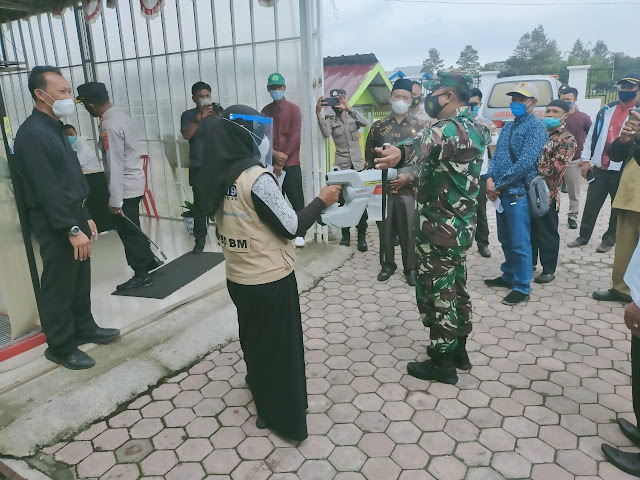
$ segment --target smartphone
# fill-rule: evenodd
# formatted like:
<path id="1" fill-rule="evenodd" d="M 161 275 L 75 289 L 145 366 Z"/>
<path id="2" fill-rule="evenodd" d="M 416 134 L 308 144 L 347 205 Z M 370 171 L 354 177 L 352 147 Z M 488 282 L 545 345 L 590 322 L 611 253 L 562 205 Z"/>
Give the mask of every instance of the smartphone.
<path id="1" fill-rule="evenodd" d="M 586 174 L 586 177 L 587 183 L 590 183 L 594 181 L 595 179 L 594 175 L 592 170 L 588 170 Z"/>
<path id="2" fill-rule="evenodd" d="M 325 106 L 332 107 L 336 107 L 338 106 L 340 102 L 338 98 L 336 97 L 332 97 L 324 99 L 323 105 Z"/>
<path id="3" fill-rule="evenodd" d="M 635 110 L 636 114 L 640 115 L 640 108 L 631 108 L 629 112 L 629 116 L 628 120 L 638 121 L 638 118 L 634 115 L 631 113 L 634 112 Z"/>

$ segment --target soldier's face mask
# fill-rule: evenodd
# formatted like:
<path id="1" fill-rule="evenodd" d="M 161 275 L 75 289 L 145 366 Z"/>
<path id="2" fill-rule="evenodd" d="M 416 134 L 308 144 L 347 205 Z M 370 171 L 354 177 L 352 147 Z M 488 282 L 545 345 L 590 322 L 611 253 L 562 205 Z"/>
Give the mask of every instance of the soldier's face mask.
<path id="1" fill-rule="evenodd" d="M 441 101 L 449 98 L 450 92 L 445 92 L 438 94 L 431 94 L 425 98 L 425 110 L 428 115 L 432 118 L 437 118 L 442 110 L 449 102 L 442 104 L 441 105 Z"/>

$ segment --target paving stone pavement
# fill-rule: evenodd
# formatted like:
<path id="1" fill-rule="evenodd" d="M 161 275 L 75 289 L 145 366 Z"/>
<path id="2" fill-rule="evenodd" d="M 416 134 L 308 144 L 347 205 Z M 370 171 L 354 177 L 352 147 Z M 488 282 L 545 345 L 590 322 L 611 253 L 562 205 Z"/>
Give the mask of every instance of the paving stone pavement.
<path id="1" fill-rule="evenodd" d="M 530 303 L 514 308 L 500 304 L 505 292 L 483 286 L 483 279 L 498 275 L 502 255 L 495 234 L 495 220 L 491 221 L 493 259 L 484 259 L 470 249 L 469 284 L 474 304 L 474 331 L 467 345 L 474 368 L 452 386 L 418 380 L 406 375 L 406 362 L 425 359 L 428 333 L 419 320 L 413 292 L 398 272 L 385 284 L 375 280 L 379 268 L 375 227 L 369 227 L 370 252 L 356 256 L 301 297 L 305 337 L 309 401 L 308 422 L 310 438 L 296 445 L 255 427 L 256 411 L 244 378 L 246 369 L 238 341 L 210 354 L 187 372 L 179 374 L 132 402 L 120 413 L 85 430 L 72 441 L 43 449 L 57 460 L 73 466 L 78 478 L 108 480 L 160 479 L 257 480 L 394 480 L 531 478 L 537 480 L 620 480 L 633 479 L 605 462 L 599 446 L 604 442 L 635 451 L 614 422 L 620 416 L 633 421 L 630 380 L 630 338 L 622 320 L 623 305 L 597 302 L 589 296 L 595 290 L 609 288 L 613 253 L 594 253 L 609 213 L 603 209 L 592 243 L 581 249 L 568 249 L 565 244 L 577 235 L 566 227 L 566 212 L 561 212 L 561 255 L 556 281 L 543 287 L 534 284 Z"/>

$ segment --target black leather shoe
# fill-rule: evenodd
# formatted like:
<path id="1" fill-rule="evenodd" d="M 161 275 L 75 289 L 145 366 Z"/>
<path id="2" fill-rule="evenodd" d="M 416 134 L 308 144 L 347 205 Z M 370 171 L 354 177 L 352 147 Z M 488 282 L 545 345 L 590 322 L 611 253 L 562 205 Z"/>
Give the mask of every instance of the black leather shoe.
<path id="1" fill-rule="evenodd" d="M 613 289 L 610 289 L 606 291 L 597 291 L 592 294 L 592 298 L 593 298 L 599 301 L 615 301 L 619 302 L 628 303 L 625 298 Z"/>
<path id="2" fill-rule="evenodd" d="M 619 426 L 623 434 L 631 441 L 637 445 L 640 445 L 640 430 L 634 425 L 628 421 L 622 418 L 619 418 L 618 421 Z"/>
<path id="3" fill-rule="evenodd" d="M 395 272 L 396 268 L 386 265 L 384 266 L 383 266 L 381 271 L 378 275 L 377 277 L 378 281 L 387 281 L 390 277 Z"/>
<path id="4" fill-rule="evenodd" d="M 513 290 L 504 298 L 502 302 L 504 305 L 515 306 L 521 303 L 528 301 L 530 298 L 530 296 L 519 291 Z"/>
<path id="5" fill-rule="evenodd" d="M 84 352 L 76 348 L 74 351 L 68 354 L 57 354 L 53 352 L 48 348 L 45 351 L 44 356 L 50 361 L 72 370 L 81 370 L 90 368 L 95 365 L 95 360 Z"/>
<path id="6" fill-rule="evenodd" d="M 463 337 L 458 339 L 458 343 L 455 350 L 453 352 L 453 356 L 452 356 L 455 367 L 462 370 L 470 370 L 472 366 L 466 350 L 466 343 L 467 337 Z M 429 345 L 426 350 L 428 355 L 433 358 L 437 353 L 433 345 Z"/>
<path id="7" fill-rule="evenodd" d="M 257 417 L 256 420 L 256 427 L 259 429 L 264 429 L 268 428 L 265 422 L 259 417 Z"/>
<path id="8" fill-rule="evenodd" d="M 630 475 L 640 477 L 640 453 L 634 453 L 624 452 L 613 447 L 607 444 L 602 444 L 601 448 L 605 456 L 609 461 L 609 462 L 620 470 Z"/>
<path id="9" fill-rule="evenodd" d="M 574 248 L 583 246 L 587 244 L 589 242 L 579 237 L 577 239 L 567 244 L 568 247 L 570 248 Z"/>
<path id="10" fill-rule="evenodd" d="M 393 236 L 393 245 L 395 246 L 399 246 L 400 244 L 400 240 L 398 235 L 397 234 Z"/>
<path id="11" fill-rule="evenodd" d="M 578 227 L 576 220 L 569 218 L 568 221 L 568 225 L 569 229 L 577 229 Z"/>
<path id="12" fill-rule="evenodd" d="M 350 247 L 350 229 L 346 228 L 345 230 L 343 227 L 342 232 L 342 237 L 340 243 L 341 247 L 342 246 Z"/>
<path id="13" fill-rule="evenodd" d="M 415 286 L 416 284 L 416 275 L 415 270 L 410 270 L 406 275 L 407 284 L 411 286 Z"/>
<path id="14" fill-rule="evenodd" d="M 358 249 L 360 252 L 364 252 L 368 251 L 368 246 L 366 240 L 366 231 L 362 230 L 363 231 L 358 231 Z"/>
<path id="15" fill-rule="evenodd" d="M 438 361 L 434 359 L 430 359 L 422 362 L 412 362 L 408 363 L 407 368 L 409 375 L 424 380 L 428 380 L 448 384 L 456 384 L 458 380 L 457 373 L 454 364 L 450 360 L 447 362 Z"/>
<path id="16" fill-rule="evenodd" d="M 153 285 L 153 281 L 152 277 L 148 274 L 145 275 L 135 276 L 126 282 L 117 286 L 116 289 L 118 291 L 128 291 L 140 288 L 148 287 Z"/>
<path id="17" fill-rule="evenodd" d="M 491 279 L 485 279 L 484 281 L 485 285 L 493 287 L 510 288 L 512 287 L 501 277 L 497 277 L 499 278 Z"/>
<path id="18" fill-rule="evenodd" d="M 78 346 L 90 343 L 101 344 L 103 345 L 111 343 L 115 341 L 119 338 L 121 332 L 117 329 L 111 328 L 97 328 L 93 333 L 81 335 L 76 338 L 76 343 Z"/>
<path id="19" fill-rule="evenodd" d="M 202 246 L 198 244 L 196 244 L 192 250 L 193 253 L 196 254 L 200 254 L 204 252 L 204 246 Z"/>
<path id="20" fill-rule="evenodd" d="M 550 282 L 554 280 L 555 279 L 555 275 L 554 274 L 546 273 L 542 272 L 539 276 L 535 278 L 534 282 L 541 284 L 545 284 Z"/>
<path id="21" fill-rule="evenodd" d="M 154 258 L 153 260 L 148 267 L 149 272 L 150 272 L 164 265 L 164 261 L 163 261 L 158 258 L 154 256 Z"/>
<path id="22" fill-rule="evenodd" d="M 603 242 L 596 248 L 596 252 L 601 253 L 605 253 L 610 251 L 613 247 L 612 245 L 607 244 Z"/>
<path id="23" fill-rule="evenodd" d="M 491 257 L 491 253 L 488 247 L 489 246 L 484 245 L 482 246 L 478 246 L 478 251 L 482 257 L 486 258 L 490 258 Z"/>

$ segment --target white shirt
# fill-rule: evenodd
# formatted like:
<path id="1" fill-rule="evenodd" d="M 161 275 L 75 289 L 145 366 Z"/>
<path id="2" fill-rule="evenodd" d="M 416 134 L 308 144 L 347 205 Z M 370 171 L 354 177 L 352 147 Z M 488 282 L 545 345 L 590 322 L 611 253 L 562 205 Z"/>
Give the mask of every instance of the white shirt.
<path id="1" fill-rule="evenodd" d="M 95 153 L 95 150 L 86 143 L 84 139 L 78 137 L 72 147 L 77 154 L 80 165 L 84 173 L 89 173 L 102 172 L 103 168 Z"/>
<path id="2" fill-rule="evenodd" d="M 591 150 L 592 140 L 595 130 L 597 127 L 597 122 L 593 122 L 585 141 L 581 157 L 582 162 L 590 162 L 592 166 L 600 168 L 602 167 L 602 157 L 604 150 L 612 117 L 617 107 L 617 105 L 613 107 L 604 106 L 605 109 L 602 128 L 594 150 L 593 156 L 591 156 Z M 623 162 L 610 162 L 608 169 L 610 171 L 618 171 L 621 169 Z M 620 131 L 616 133 L 616 137 L 619 137 L 622 126 Z M 623 127 L 625 122 L 624 121 L 622 125 Z"/>
<path id="3" fill-rule="evenodd" d="M 640 308 L 640 241 L 629 263 L 624 279 L 625 283 L 629 286 L 633 300 Z"/>

